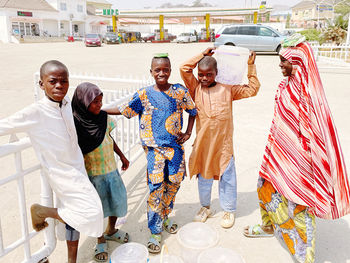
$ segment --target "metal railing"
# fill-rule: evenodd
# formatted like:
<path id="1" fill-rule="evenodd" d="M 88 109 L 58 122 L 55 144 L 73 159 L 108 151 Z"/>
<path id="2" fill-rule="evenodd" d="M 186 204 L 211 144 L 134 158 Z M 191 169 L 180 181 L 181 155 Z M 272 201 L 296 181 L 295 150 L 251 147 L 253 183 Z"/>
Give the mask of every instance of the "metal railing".
<path id="1" fill-rule="evenodd" d="M 8 246 L 4 247 L 3 236 L 3 230 L 7 228 L 2 228 L 0 219 L 0 259 L 4 257 L 13 251 L 23 246 L 24 250 L 24 258 L 23 263 L 35 263 L 47 257 L 52 253 L 56 246 L 56 239 L 54 223 L 54 219 L 48 219 L 49 226 L 44 231 L 44 245 L 36 252 L 32 254 L 30 241 L 40 233 L 30 230 L 27 213 L 24 176 L 30 176 L 35 172 L 40 172 L 41 186 L 41 197 L 40 201 L 42 205 L 53 207 L 53 194 L 45 175 L 39 162 L 26 169 L 23 169 L 22 152 L 32 147 L 31 143 L 28 137 L 20 139 L 14 134 L 11 134 L 9 143 L 0 145 L 0 159 L 9 156 L 13 155 L 15 160 L 16 172 L 9 176 L 1 177 L 0 182 L 0 187 L 12 182 L 17 182 L 19 206 L 19 216 L 21 221 L 22 237 Z M 105 104 L 112 106 L 121 104 L 127 101 L 137 89 L 152 83 L 152 80 L 147 78 L 136 79 L 131 77 L 127 77 L 108 78 L 99 76 L 83 75 L 82 74 L 76 75 L 70 75 L 70 95 L 74 90 L 77 84 L 87 80 L 98 85 L 104 93 L 103 99 Z M 140 157 L 143 151 L 140 145 L 138 122 L 137 118 L 133 118 L 129 120 L 121 116 L 116 116 L 117 127 L 114 131 L 113 136 L 120 148 L 129 160 L 131 165 Z M 34 94 L 36 102 L 44 95 L 39 86 L 39 73 L 34 74 Z M 112 87 L 117 86 L 113 89 L 106 89 L 103 87 Z"/>
<path id="2" fill-rule="evenodd" d="M 326 62 L 339 65 L 342 66 L 350 66 L 350 46 L 348 45 L 343 44 L 338 46 L 336 45 L 330 44 L 326 44 L 320 45 L 315 43 L 311 44 L 311 45 L 313 49 L 315 56 L 318 61 Z"/>
<path id="3" fill-rule="evenodd" d="M 21 246 L 24 248 L 24 262 L 29 263 L 36 263 L 43 259 L 52 253 L 56 245 L 56 241 L 54 225 L 53 219 L 48 219 L 49 226 L 44 231 L 44 246 L 38 251 L 33 254 L 31 252 L 30 240 L 40 233 L 33 231 L 29 232 L 26 204 L 24 177 L 29 175 L 36 171 L 40 171 L 41 185 L 41 204 L 52 207 L 53 203 L 52 192 L 46 178 L 43 174 L 43 171 L 40 164 L 38 163 L 26 169 L 23 169 L 22 154 L 23 151 L 31 147 L 30 141 L 28 137 L 19 140 L 16 135 L 12 134 L 10 138 L 10 142 L 0 146 L 0 158 L 13 154 L 15 160 L 16 172 L 13 174 L 0 180 L 0 187 L 13 181 L 17 181 L 17 189 L 22 233 L 22 237 L 6 247 L 4 247 L 3 236 L 3 230 L 0 221 L 0 259 Z"/>

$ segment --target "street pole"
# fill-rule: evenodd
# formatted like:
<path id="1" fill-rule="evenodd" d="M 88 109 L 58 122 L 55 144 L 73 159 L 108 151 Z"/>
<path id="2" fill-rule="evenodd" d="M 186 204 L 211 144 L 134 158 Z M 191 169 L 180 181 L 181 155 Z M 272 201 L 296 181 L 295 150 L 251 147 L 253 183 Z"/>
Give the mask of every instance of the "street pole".
<path id="1" fill-rule="evenodd" d="M 348 22 L 347 37 L 346 44 L 347 46 L 350 45 L 350 13 L 348 14 L 349 18 Z"/>

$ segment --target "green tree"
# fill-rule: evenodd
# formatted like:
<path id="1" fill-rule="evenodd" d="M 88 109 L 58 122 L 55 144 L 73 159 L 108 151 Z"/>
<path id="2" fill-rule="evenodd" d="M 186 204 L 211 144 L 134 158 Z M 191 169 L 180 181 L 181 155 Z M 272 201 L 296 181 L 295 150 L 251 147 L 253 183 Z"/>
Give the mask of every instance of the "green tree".
<path id="1" fill-rule="evenodd" d="M 286 28 L 290 28 L 290 26 L 291 14 L 289 14 L 287 15 L 286 24 Z"/>
<path id="2" fill-rule="evenodd" d="M 270 13 L 269 11 L 266 15 L 266 22 L 270 22 Z"/>
<path id="3" fill-rule="evenodd" d="M 324 41 L 333 41 L 331 42 L 337 45 L 343 43 L 346 38 L 347 31 L 342 28 L 338 25 L 330 25 L 323 31 L 321 36 Z"/>
<path id="4" fill-rule="evenodd" d="M 350 0 L 345 0 L 343 1 L 337 5 L 336 5 L 335 9 L 335 13 L 340 14 L 342 16 L 346 16 L 347 18 L 350 12 Z"/>

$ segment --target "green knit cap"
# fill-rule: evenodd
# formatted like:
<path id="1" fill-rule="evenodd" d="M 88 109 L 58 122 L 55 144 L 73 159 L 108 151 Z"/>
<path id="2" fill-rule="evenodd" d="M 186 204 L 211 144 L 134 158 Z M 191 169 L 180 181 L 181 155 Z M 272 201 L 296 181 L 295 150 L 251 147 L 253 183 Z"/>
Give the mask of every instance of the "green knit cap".
<path id="1" fill-rule="evenodd" d="M 152 56 L 155 58 L 168 58 L 168 53 L 157 53 Z"/>

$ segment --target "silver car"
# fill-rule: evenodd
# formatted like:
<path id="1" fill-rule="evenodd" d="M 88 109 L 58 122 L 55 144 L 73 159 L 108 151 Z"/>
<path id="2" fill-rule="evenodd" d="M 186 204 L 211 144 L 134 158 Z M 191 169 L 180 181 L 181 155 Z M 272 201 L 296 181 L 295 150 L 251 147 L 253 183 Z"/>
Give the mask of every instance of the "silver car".
<path id="1" fill-rule="evenodd" d="M 221 45 L 231 45 L 243 47 L 247 48 L 254 51 L 269 52 L 279 52 L 281 47 L 281 43 L 286 37 L 281 34 L 272 28 L 268 26 L 256 24 L 239 25 L 235 24 L 236 25 L 227 25 L 221 28 L 217 33 L 215 37 L 215 41 L 214 45 L 217 47 Z"/>
<path id="2" fill-rule="evenodd" d="M 182 43 L 196 42 L 196 36 L 192 33 L 181 33 L 177 38 L 177 43 L 183 42 Z"/>

